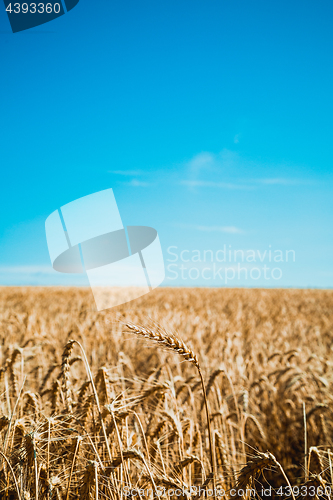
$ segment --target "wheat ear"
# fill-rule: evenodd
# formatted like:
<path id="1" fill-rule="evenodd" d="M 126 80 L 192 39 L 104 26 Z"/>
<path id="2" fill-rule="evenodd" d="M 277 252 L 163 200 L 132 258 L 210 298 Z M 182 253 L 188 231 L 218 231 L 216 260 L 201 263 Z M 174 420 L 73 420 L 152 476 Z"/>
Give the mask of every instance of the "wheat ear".
<path id="1" fill-rule="evenodd" d="M 62 357 L 61 374 L 63 382 L 62 385 L 65 400 L 66 410 L 72 413 L 72 400 L 70 386 L 70 364 L 69 362 L 75 341 L 73 340 L 69 340 L 66 345 L 63 352 Z"/>
<path id="2" fill-rule="evenodd" d="M 203 394 L 204 403 L 206 411 L 207 425 L 209 438 L 211 473 L 213 482 L 214 500 L 216 500 L 216 487 L 214 458 L 213 449 L 213 445 L 209 412 L 205 385 L 197 356 L 190 347 L 185 344 L 185 342 L 172 332 L 167 331 L 159 325 L 155 324 L 154 330 L 150 328 L 144 327 L 128 322 L 123 324 L 128 330 L 123 333 L 133 333 L 138 336 L 145 338 L 154 342 L 158 345 L 166 349 L 177 353 L 185 359 L 195 365 L 198 371 L 200 378 Z"/>
<path id="3" fill-rule="evenodd" d="M 183 340 L 178 337 L 173 333 L 167 331 L 158 325 L 157 324 L 154 330 L 131 323 L 125 323 L 125 326 L 128 328 L 129 332 L 133 333 L 140 337 L 143 337 L 152 341 L 168 350 L 171 350 L 176 352 L 180 355 L 186 360 L 194 364 L 199 369 L 199 363 L 196 354 L 185 344 Z"/>
<path id="4" fill-rule="evenodd" d="M 253 479 L 257 477 L 263 470 L 267 468 L 276 466 L 277 464 L 275 457 L 269 452 L 265 453 L 258 452 L 256 456 L 252 457 L 242 469 L 240 470 L 237 482 L 237 489 L 244 489 L 252 483 Z"/>

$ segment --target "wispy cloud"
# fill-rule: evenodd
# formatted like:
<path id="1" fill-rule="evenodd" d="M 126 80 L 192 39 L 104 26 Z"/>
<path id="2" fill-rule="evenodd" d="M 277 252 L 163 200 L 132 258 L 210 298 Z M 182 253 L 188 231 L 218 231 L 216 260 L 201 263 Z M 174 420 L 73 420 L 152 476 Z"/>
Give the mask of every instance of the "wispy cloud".
<path id="1" fill-rule="evenodd" d="M 191 188 L 200 187 L 222 188 L 223 189 L 243 189 L 247 190 L 252 189 L 256 186 L 254 186 L 244 184 L 240 184 L 228 182 L 207 181 L 201 180 L 181 180 L 180 183 L 187 186 Z"/>
<path id="2" fill-rule="evenodd" d="M 20 266 L 1 266 L 0 269 L 0 274 L 50 274 L 54 274 L 55 272 L 51 266 L 31 265 L 22 266 L 18 265 Z"/>
<path id="3" fill-rule="evenodd" d="M 141 170 L 109 170 L 108 173 L 121 176 L 128 176 L 132 177 L 145 175 L 146 172 L 145 172 Z"/>
<path id="4" fill-rule="evenodd" d="M 51 266 L 41 265 L 12 265 L 8 266 L 0 266 L 0 285 L 25 286 L 75 286 L 88 286 L 89 284 L 87 277 L 85 273 L 79 274 L 69 274 L 56 272 Z"/>
<path id="5" fill-rule="evenodd" d="M 178 224 L 174 224 L 174 225 L 183 229 L 190 229 L 195 231 L 210 232 L 226 233 L 231 234 L 243 234 L 246 232 L 245 231 L 235 226 L 225 226 L 213 225 L 215 226 L 201 225 L 188 224 L 176 223 Z"/>
<path id="6" fill-rule="evenodd" d="M 198 226 L 193 226 L 193 228 L 199 231 L 210 232 L 219 232 L 231 234 L 244 234 L 244 231 L 234 226 L 206 226 L 196 225 Z"/>
<path id="7" fill-rule="evenodd" d="M 238 170 L 241 163 L 238 153 L 225 149 L 216 154 L 209 152 L 201 152 L 185 163 L 183 171 L 185 179 L 179 181 L 179 183 L 186 186 L 190 189 L 201 188 L 212 188 L 238 190 L 243 190 L 254 189 L 246 181 L 242 182 L 234 178 Z"/>
<path id="8" fill-rule="evenodd" d="M 185 179 L 179 179 L 178 183 L 191 189 L 198 188 L 213 188 L 237 190 L 248 190 L 257 189 L 270 186 L 294 186 L 311 184 L 310 180 L 301 178 L 278 176 L 274 175 L 277 172 L 286 170 L 286 166 L 263 162 L 262 160 L 255 160 L 242 157 L 239 153 L 225 149 L 217 154 L 209 152 L 201 152 L 185 163 L 183 170 Z M 269 172 L 273 175 L 264 177 L 259 177 L 264 172 Z M 239 141 L 240 134 L 237 134 L 234 139 L 235 144 Z M 248 174 L 255 173 L 259 174 L 257 178 L 248 176 Z"/>
<path id="9" fill-rule="evenodd" d="M 133 179 L 125 184 L 131 187 L 147 187 L 151 186 L 151 183 L 146 182 L 135 179 Z"/>
<path id="10" fill-rule="evenodd" d="M 300 179 L 282 178 L 265 178 L 263 179 L 257 179 L 253 181 L 255 182 L 267 185 L 294 185 L 307 184 L 310 182 L 305 180 Z"/>
<path id="11" fill-rule="evenodd" d="M 216 157 L 217 156 L 212 153 L 208 152 L 201 152 L 193 157 L 192 159 L 187 162 L 187 166 L 191 174 L 196 176 L 197 175 L 203 170 L 208 170 L 214 167 L 216 161 Z"/>
<path id="12" fill-rule="evenodd" d="M 145 171 L 140 169 L 126 170 L 109 170 L 108 172 L 118 177 L 118 181 L 129 187 L 146 187 L 163 184 L 176 185 L 182 185 L 191 190 L 206 188 L 230 190 L 256 190 L 270 187 L 308 185 L 312 183 L 307 179 L 283 176 L 278 173 L 286 171 L 286 166 L 263 162 L 261 159 L 255 160 L 241 156 L 238 152 L 224 149 L 218 153 L 204 151 L 197 154 L 190 159 L 175 166 L 169 167 L 167 177 L 164 170 Z M 241 134 L 237 134 L 234 139 L 235 144 L 239 141 Z M 249 176 L 255 172 L 256 176 Z"/>

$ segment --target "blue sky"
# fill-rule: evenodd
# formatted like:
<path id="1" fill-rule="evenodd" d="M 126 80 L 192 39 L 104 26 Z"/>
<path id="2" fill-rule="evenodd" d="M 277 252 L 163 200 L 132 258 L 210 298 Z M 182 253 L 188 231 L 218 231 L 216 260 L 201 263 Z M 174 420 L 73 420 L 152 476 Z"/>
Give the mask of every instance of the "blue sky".
<path id="1" fill-rule="evenodd" d="M 333 4 L 328 1 L 209 1 L 181 0 L 165 2 L 127 0 L 120 2 L 81 0 L 71 12 L 45 25 L 12 35 L 4 7 L 0 6 L 1 102 L 1 155 L 0 284 L 85 284 L 85 279 L 56 273 L 51 267 L 45 238 L 44 221 L 56 208 L 77 198 L 104 189 L 113 188 L 124 224 L 153 226 L 158 230 L 167 268 L 165 286 L 226 286 L 223 270 L 214 278 L 213 266 L 234 268 L 238 264 L 216 262 L 216 252 L 224 248 L 256 251 L 257 260 L 246 264 L 249 274 L 254 266 L 261 270 L 260 278 L 235 277 L 226 284 L 231 286 L 333 287 L 332 195 L 333 29 Z M 270 250 L 295 251 L 295 261 L 274 263 L 283 273 L 278 279 L 264 277 L 262 267 Z M 204 278 L 203 250 L 209 250 L 214 254 Z M 180 253 L 188 259 L 196 249 L 203 255 L 200 262 L 182 262 Z M 191 266 L 199 271 L 192 271 L 193 280 L 187 275 Z"/>

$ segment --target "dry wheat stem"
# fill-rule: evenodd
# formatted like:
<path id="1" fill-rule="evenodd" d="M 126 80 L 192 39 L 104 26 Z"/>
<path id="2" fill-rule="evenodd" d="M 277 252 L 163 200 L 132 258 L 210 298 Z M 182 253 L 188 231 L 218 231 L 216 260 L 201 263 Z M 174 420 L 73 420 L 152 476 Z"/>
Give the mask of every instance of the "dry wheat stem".
<path id="1" fill-rule="evenodd" d="M 202 389 L 206 412 L 207 426 L 209 438 L 210 457 L 213 487 L 214 500 L 216 500 L 216 480 L 213 447 L 210 418 L 205 386 L 197 355 L 184 343 L 185 342 L 173 333 L 167 331 L 157 324 L 154 330 L 127 322 L 125 325 L 129 331 L 140 337 L 143 337 L 154 342 L 159 346 L 175 352 L 182 356 L 186 360 L 195 365 L 199 373 Z"/>
<path id="2" fill-rule="evenodd" d="M 4 445 L 3 450 L 4 448 L 4 453 L 6 453 L 7 439 L 9 435 L 13 419 L 21 396 L 26 379 L 26 376 L 25 376 L 20 389 L 18 396 L 17 396 L 13 411 L 12 411 L 8 427 L 4 441 Z"/>
<path id="3" fill-rule="evenodd" d="M 101 424 L 108 453 L 110 462 L 112 458 L 108 440 L 106 433 L 105 427 L 100 408 L 99 401 L 96 389 L 92 375 L 90 367 L 85 351 L 79 341 L 75 340 L 74 341 L 80 348 L 83 355 L 84 360 L 88 376 L 90 380 L 93 390 L 96 403 Z"/>
<path id="4" fill-rule="evenodd" d="M 74 468 L 74 466 L 77 454 L 79 449 L 80 443 L 81 443 L 83 438 L 80 436 L 78 436 L 77 439 L 76 445 L 72 462 L 70 474 L 68 482 L 66 497 L 66 500 L 70 499 L 69 498 L 70 490 L 70 486 Z"/>
<path id="5" fill-rule="evenodd" d="M 3 452 L 0 451 L 0 454 L 6 462 L 12 474 L 14 480 L 15 486 L 19 500 L 21 500 L 21 497 L 19 488 L 15 474 L 13 469 L 8 459 Z"/>

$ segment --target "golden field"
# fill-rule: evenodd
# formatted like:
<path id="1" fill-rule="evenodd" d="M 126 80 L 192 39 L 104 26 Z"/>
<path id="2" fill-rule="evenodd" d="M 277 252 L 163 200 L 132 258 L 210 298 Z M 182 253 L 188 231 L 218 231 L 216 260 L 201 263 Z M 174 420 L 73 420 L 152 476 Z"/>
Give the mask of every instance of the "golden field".
<path id="1" fill-rule="evenodd" d="M 215 484 L 217 495 L 227 498 L 331 498 L 333 455 L 333 290 L 185 289 L 158 289 L 136 301 L 106 311 L 96 312 L 90 289 L 68 288 L 7 288 L 0 288 L 1 375 L 0 456 L 0 499 L 92 499 L 197 498 L 211 495 Z M 211 428 L 207 424 L 207 410 Z M 207 396 L 206 407 L 203 386 Z"/>

